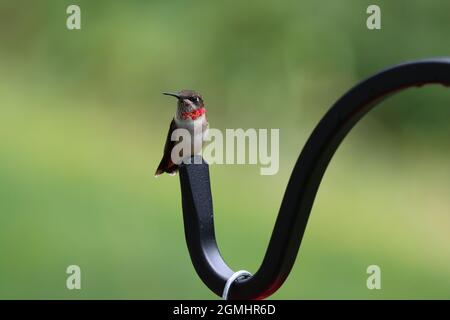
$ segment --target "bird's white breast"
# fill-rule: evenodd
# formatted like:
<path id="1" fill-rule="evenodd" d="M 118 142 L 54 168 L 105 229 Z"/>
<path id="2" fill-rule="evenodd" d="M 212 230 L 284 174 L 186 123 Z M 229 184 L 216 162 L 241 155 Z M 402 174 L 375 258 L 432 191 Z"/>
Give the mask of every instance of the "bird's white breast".
<path id="1" fill-rule="evenodd" d="M 185 119 L 180 119 L 176 117 L 175 118 L 175 122 L 177 126 L 177 128 L 183 128 L 188 130 L 192 133 L 194 132 L 194 128 L 200 132 L 203 125 L 206 121 L 206 119 L 205 115 L 203 115 L 194 120 L 190 119 L 191 118 Z"/>
<path id="2" fill-rule="evenodd" d="M 189 131 L 191 135 L 191 145 L 196 147 L 194 153 L 199 153 L 204 140 L 208 133 L 208 126 L 204 124 L 207 122 L 206 116 L 203 115 L 194 120 L 190 119 L 179 119 L 175 116 L 175 121 L 177 128 L 181 128 L 185 129 Z"/>

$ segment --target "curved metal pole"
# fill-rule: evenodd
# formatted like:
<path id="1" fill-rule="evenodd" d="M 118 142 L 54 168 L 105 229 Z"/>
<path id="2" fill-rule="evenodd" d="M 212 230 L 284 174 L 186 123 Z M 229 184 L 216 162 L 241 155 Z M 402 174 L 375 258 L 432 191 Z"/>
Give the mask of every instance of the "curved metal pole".
<path id="1" fill-rule="evenodd" d="M 237 281 L 232 286 L 229 293 L 229 299 L 262 299 L 274 293 L 286 280 L 295 261 L 317 191 L 325 171 L 336 150 L 346 135 L 361 118 L 378 103 L 385 98 L 401 90 L 411 87 L 434 83 L 450 86 L 450 58 L 440 58 L 402 64 L 383 71 L 359 83 L 336 102 L 325 115 L 311 134 L 296 163 L 288 183 L 270 241 L 262 263 L 257 272 L 251 277 Z M 194 267 L 202 280 L 213 292 L 220 296 L 227 280 L 233 273 L 224 261 L 219 252 L 214 233 L 212 200 L 208 165 L 204 162 L 201 164 L 186 164 L 180 166 L 180 177 L 185 233 L 187 244 Z"/>

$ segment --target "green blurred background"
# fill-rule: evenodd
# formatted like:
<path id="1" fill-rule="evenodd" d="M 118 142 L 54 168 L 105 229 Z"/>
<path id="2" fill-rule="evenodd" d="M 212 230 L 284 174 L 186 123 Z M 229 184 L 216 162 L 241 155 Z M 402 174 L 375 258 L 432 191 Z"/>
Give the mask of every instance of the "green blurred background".
<path id="1" fill-rule="evenodd" d="M 0 298 L 122 299 L 216 299 L 193 271 L 184 238 L 178 177 L 163 176 L 156 180 L 152 175 L 161 157 L 165 136 L 175 109 L 174 100 L 160 95 L 162 91 L 192 88 L 203 92 L 212 128 L 280 128 L 280 172 L 275 176 L 260 176 L 258 166 L 212 165 L 211 171 L 218 242 L 225 259 L 233 269 L 256 271 L 263 257 L 291 169 L 312 129 L 335 100 L 358 81 L 381 69 L 404 61 L 450 54 L 450 1 L 436 1 L 221 1 L 0 1 Z M 297 261 L 285 285 L 271 298 L 282 299 L 311 299 L 450 298 L 450 143 L 450 90 L 438 85 L 405 91 L 382 103 L 355 127 L 336 154 L 320 187 Z M 366 27 L 367 5 L 380 4 L 382 12 L 382 30 L 370 32 Z M 82 290 L 66 290 L 66 269 L 70 263 L 82 267 Z M 382 267 L 382 290 L 366 289 L 366 267 L 374 263 Z M 82 30 L 66 30 L 67 6 L 74 3 L 81 7 Z"/>

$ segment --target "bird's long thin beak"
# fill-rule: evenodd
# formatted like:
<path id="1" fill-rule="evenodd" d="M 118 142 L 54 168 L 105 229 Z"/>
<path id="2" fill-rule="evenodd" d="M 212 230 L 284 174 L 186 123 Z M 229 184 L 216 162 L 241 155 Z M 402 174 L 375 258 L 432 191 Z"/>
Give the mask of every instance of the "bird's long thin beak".
<path id="1" fill-rule="evenodd" d="M 180 99 L 180 96 L 177 94 L 173 93 L 163 92 L 163 95 L 166 95 L 176 97 L 178 99 Z"/>

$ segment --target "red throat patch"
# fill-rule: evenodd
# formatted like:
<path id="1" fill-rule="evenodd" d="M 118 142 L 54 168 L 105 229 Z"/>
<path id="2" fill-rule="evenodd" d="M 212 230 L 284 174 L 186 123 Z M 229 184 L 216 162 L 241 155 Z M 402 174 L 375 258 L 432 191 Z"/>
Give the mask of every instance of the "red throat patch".
<path id="1" fill-rule="evenodd" d="M 206 111 L 204 107 L 197 109 L 190 112 L 183 112 L 182 111 L 181 116 L 183 120 L 187 120 L 190 118 L 193 120 L 195 120 L 205 114 Z"/>

